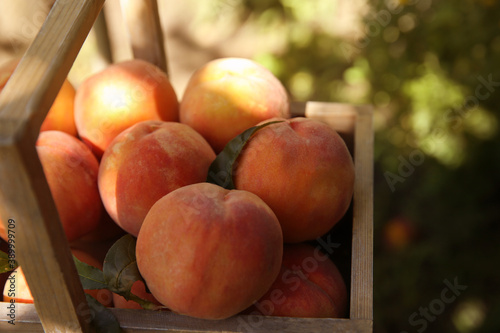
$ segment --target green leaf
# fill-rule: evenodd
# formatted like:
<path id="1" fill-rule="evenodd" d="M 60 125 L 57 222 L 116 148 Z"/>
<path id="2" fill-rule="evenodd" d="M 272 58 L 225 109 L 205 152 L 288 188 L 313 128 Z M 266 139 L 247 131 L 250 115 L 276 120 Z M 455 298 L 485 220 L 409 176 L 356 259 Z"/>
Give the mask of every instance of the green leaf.
<path id="1" fill-rule="evenodd" d="M 91 324 L 96 333 L 119 333 L 123 332 L 116 318 L 112 312 L 107 308 L 100 303 L 94 298 L 90 294 L 85 294 L 89 307 L 93 314 Z"/>
<path id="2" fill-rule="evenodd" d="M 18 265 L 17 261 L 10 259 L 9 258 L 8 254 L 2 251 L 0 251 L 0 274 L 3 273 L 11 271 L 18 267 Z"/>
<path id="3" fill-rule="evenodd" d="M 107 284 L 112 288 L 114 292 L 125 292 L 130 290 L 134 282 L 142 279 L 138 269 L 135 253 L 136 239 L 130 235 L 125 235 L 113 244 L 106 255 L 103 268 L 104 278 Z"/>
<path id="4" fill-rule="evenodd" d="M 252 135 L 257 131 L 271 124 L 282 122 L 281 120 L 279 121 L 273 121 L 265 123 L 261 125 L 252 127 L 246 130 L 242 133 L 231 140 L 217 156 L 210 166 L 208 173 L 207 182 L 217 185 L 230 190 L 235 188 L 233 180 L 233 168 L 236 161 L 241 152 Z"/>
<path id="5" fill-rule="evenodd" d="M 132 286 L 137 280 L 142 281 L 145 283 L 138 269 L 135 253 L 136 241 L 134 237 L 130 235 L 125 235 L 114 243 L 106 255 L 103 268 L 104 280 L 105 280 L 109 290 L 122 296 L 127 300 L 132 300 L 138 303 L 145 309 L 155 309 L 162 308 L 155 304 L 139 297 L 131 293 Z"/>
<path id="6" fill-rule="evenodd" d="M 82 262 L 73 255 L 73 259 L 78 272 L 83 289 L 108 289 L 108 285 L 105 281 L 104 276 L 102 271 L 95 267 Z"/>

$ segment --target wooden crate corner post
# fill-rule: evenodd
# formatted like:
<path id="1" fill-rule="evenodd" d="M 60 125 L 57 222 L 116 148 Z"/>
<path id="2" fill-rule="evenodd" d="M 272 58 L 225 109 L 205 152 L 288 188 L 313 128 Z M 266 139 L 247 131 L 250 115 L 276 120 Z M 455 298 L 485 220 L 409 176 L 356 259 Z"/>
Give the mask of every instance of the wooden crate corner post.
<path id="1" fill-rule="evenodd" d="M 58 0 L 54 4 L 38 34 L 22 58 L 17 68 L 0 96 L 0 216 L 7 232 L 13 235 L 15 258 L 22 267 L 35 300 L 35 307 L 45 332 L 90 332 L 87 304 L 60 220 L 35 149 L 35 144 L 41 124 L 54 100 L 103 4 L 104 0 L 86 0 L 76 1 Z M 4 330 L 21 327 L 7 323 L 1 318 L 0 327 Z M 28 323 L 25 329 L 30 327 Z"/>

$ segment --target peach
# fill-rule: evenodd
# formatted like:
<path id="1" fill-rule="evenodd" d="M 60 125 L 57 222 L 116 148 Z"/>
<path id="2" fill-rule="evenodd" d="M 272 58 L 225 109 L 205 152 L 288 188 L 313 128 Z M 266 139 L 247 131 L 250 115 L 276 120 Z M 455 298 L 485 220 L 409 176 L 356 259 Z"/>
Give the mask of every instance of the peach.
<path id="1" fill-rule="evenodd" d="M 84 80 L 77 90 L 75 100 L 75 121 L 78 132 L 83 141 L 89 145 L 99 159 L 106 148 L 117 135 L 129 127 L 141 121 L 152 120 L 178 121 L 178 100 L 175 92 L 166 74 L 153 64 L 137 59 L 113 64 Z"/>
<path id="2" fill-rule="evenodd" d="M 248 128 L 253 126 L 260 122 L 273 117 L 282 117 L 286 118 L 290 116 L 288 96 L 286 91 L 282 84 L 268 69 L 249 59 L 239 58 L 221 58 L 209 62 L 200 68 L 191 76 L 181 101 L 179 113 L 181 122 L 191 126 L 205 137 L 218 154 L 230 140 Z"/>
<path id="3" fill-rule="evenodd" d="M 273 316 L 322 318 L 342 318 L 347 314 L 348 302 L 348 294 L 346 285 L 341 274 L 334 263 L 327 256 L 318 249 L 305 243 L 298 244 L 288 244 L 284 246 L 282 267 L 278 277 L 264 296 L 245 312 L 253 315 L 257 314 Z"/>
<path id="4" fill-rule="evenodd" d="M 4 287 L 3 294 L 3 302 L 9 302 L 13 300 L 19 303 L 34 303 L 34 299 L 32 295 L 21 267 L 17 267 L 9 276 L 7 282 Z M 104 306 L 112 306 L 113 299 L 112 294 L 109 290 L 102 289 L 100 290 L 85 290 L 86 293 L 92 296 Z M 81 261 L 102 270 L 102 264 L 89 254 L 81 250 L 71 249 L 72 254 L 78 258 Z"/>
<path id="5" fill-rule="evenodd" d="M 74 136 L 77 136 L 77 132 L 74 117 L 74 101 L 76 92 L 75 89 L 70 82 L 66 79 L 63 83 L 61 88 L 46 116 L 41 126 L 40 131 L 55 130 L 59 130 Z M 16 58 L 6 63 L 0 67 L 0 94 L 21 59 Z"/>
<path id="6" fill-rule="evenodd" d="M 6 283 L 3 290 L 3 302 L 10 302 L 14 301 L 20 303 L 33 303 L 33 297 L 27 283 L 23 272 L 21 267 L 17 267 L 14 271 L 12 271 L 7 279 Z"/>
<path id="7" fill-rule="evenodd" d="M 98 184 L 102 200 L 107 211 L 113 220 L 123 229 L 132 235 L 137 236 L 143 221 L 150 208 L 155 202 L 168 193 L 182 186 L 205 181 L 208 173 L 209 166 L 215 158 L 215 154 L 204 138 L 198 133 L 187 125 L 175 122 L 145 121 L 132 126 L 118 135 L 112 142 L 102 158 L 99 170 Z"/>
<path id="8" fill-rule="evenodd" d="M 98 225 L 103 209 L 97 185 L 98 167 L 98 162 L 88 147 L 81 141 L 65 132 L 57 131 L 45 131 L 40 133 L 36 145 L 37 152 L 46 178 L 68 241 L 72 241 L 94 230 Z"/>
<path id="9" fill-rule="evenodd" d="M 240 155 L 233 171 L 233 180 L 236 188 L 252 192 L 264 200 L 276 214 L 281 224 L 285 242 L 294 243 L 315 239 L 325 234 L 338 222 L 348 209 L 352 197 L 354 184 L 354 167 L 352 158 L 344 142 L 337 132 L 327 125 L 319 121 L 306 118 L 298 117 L 270 125 L 259 130 L 252 136 Z"/>
<path id="10" fill-rule="evenodd" d="M 65 132 L 76 137 L 78 135 L 75 123 L 74 112 L 74 102 L 76 93 L 75 89 L 69 81 L 65 80 L 54 102 L 41 126 L 40 131 L 57 130 Z"/>
<path id="11" fill-rule="evenodd" d="M 271 209 L 257 196 L 247 191 L 227 190 L 217 185 L 206 183 L 200 183 L 182 187 L 164 196 L 154 204 L 145 219 L 137 240 L 136 253 L 138 268 L 151 292 L 159 302 L 174 312 L 198 318 L 213 319 L 227 318 L 238 313 L 248 307 L 267 291 L 279 273 L 282 255 L 282 233 L 279 223 Z"/>
<path id="12" fill-rule="evenodd" d="M 4 223 L 0 223 L 0 238 L 3 240 L 8 241 L 8 236 L 7 231 L 5 227 Z M 7 219 L 6 219 L 2 216 L 0 216 L 1 219 L 4 220 L 9 220 Z M 0 243 L 2 243 L 1 240 Z"/>
<path id="13" fill-rule="evenodd" d="M 132 286 L 131 293 L 143 299 L 151 302 L 157 305 L 161 305 L 155 298 L 152 294 L 147 292 L 144 282 L 140 281 L 136 281 Z M 115 308 L 132 309 L 142 309 L 141 305 L 133 300 L 127 301 L 124 297 L 117 294 L 113 293 L 113 303 Z"/>

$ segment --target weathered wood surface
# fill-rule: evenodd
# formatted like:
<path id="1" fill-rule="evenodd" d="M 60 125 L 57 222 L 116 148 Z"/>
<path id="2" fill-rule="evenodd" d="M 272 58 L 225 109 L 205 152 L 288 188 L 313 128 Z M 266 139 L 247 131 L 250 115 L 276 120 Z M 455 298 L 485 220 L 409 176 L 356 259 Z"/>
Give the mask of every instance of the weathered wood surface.
<path id="1" fill-rule="evenodd" d="M 142 59 L 154 64 L 164 71 L 168 73 L 167 62 L 163 33 L 158 10 L 157 0 L 144 0 L 138 1 L 132 0 L 107 0 L 104 9 L 105 16 L 113 61 L 118 62 L 134 58 L 138 59 Z"/>
<path id="2" fill-rule="evenodd" d="M 173 332 L 177 333 L 184 332 L 194 333 L 221 332 L 274 333 L 330 333 L 334 332 L 341 333 L 365 333 L 372 332 L 372 320 L 340 319 L 291 318 L 250 316 L 236 316 L 223 320 L 208 320 L 196 319 L 168 312 L 161 312 L 141 310 L 117 309 L 111 309 L 118 320 L 124 332 L 131 333 L 164 332 Z M 16 327 L 10 325 L 0 319 L 0 332 L 43 332 L 43 328 L 32 304 L 18 304 L 19 313 Z"/>

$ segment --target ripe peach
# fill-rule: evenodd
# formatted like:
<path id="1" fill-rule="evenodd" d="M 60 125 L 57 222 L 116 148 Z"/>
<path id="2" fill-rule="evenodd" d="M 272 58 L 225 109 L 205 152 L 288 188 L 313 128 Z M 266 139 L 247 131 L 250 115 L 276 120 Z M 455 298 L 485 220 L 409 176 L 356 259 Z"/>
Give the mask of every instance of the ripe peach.
<path id="1" fill-rule="evenodd" d="M 75 100 L 75 121 L 78 132 L 83 141 L 90 146 L 97 157 L 101 157 L 104 151 L 114 137 L 129 127 L 139 122 L 149 120 L 178 121 L 178 101 L 174 90 L 166 74 L 153 64 L 137 59 L 114 64 L 84 80 L 77 90 Z"/>
<path id="2" fill-rule="evenodd" d="M 68 80 L 65 80 L 53 104 L 41 126 L 40 131 L 57 130 L 65 132 L 76 137 L 78 135 L 75 123 L 74 114 L 74 102 L 76 93 L 75 89 Z"/>
<path id="3" fill-rule="evenodd" d="M 182 186 L 205 181 L 210 165 L 215 158 L 215 154 L 204 138 L 198 133 L 187 125 L 175 122 L 145 121 L 132 126 L 118 135 L 112 142 L 102 158 L 99 170 L 98 184 L 102 200 L 107 211 L 112 218 L 119 226 L 136 237 L 146 215 L 155 202 L 168 193 Z"/>
<path id="4" fill-rule="evenodd" d="M 8 303 L 12 299 L 19 303 L 34 303 L 34 299 L 32 295 L 21 267 L 19 267 L 11 273 L 4 287 L 3 294 L 3 301 Z M 113 297 L 111 291 L 104 289 L 99 290 L 85 290 L 86 293 L 92 296 L 104 306 L 112 306 Z M 81 261 L 102 270 L 102 264 L 89 254 L 81 250 L 71 249 L 72 254 L 76 256 Z"/>
<path id="5" fill-rule="evenodd" d="M 3 240 L 8 241 L 8 237 L 7 232 L 3 223 L 0 223 L 0 238 Z M 1 216 L 0 215 L 0 219 L 5 220 L 9 220 Z M 0 244 L 2 243 L 0 240 Z"/>
<path id="6" fill-rule="evenodd" d="M 249 59 L 239 58 L 221 58 L 209 62 L 195 72 L 191 77 L 186 88 L 180 104 L 180 121 L 191 126 L 205 137 L 217 153 L 221 151 L 228 142 L 238 134 L 264 120 L 275 117 L 290 117 L 289 104 L 287 92 L 281 83 L 268 69 Z"/>
<path id="7" fill-rule="evenodd" d="M 278 277 L 265 295 L 246 312 L 250 314 L 255 314 L 290 317 L 333 318 L 341 318 L 347 314 L 348 302 L 348 291 L 342 276 L 334 263 L 318 249 L 305 243 L 298 244 L 288 244 L 284 246 L 282 267 Z"/>
<path id="8" fill-rule="evenodd" d="M 140 281 L 136 281 L 132 286 L 131 290 L 132 294 L 133 294 L 145 300 L 149 301 L 158 305 L 160 304 L 151 293 L 148 293 L 144 284 L 144 282 Z M 132 309 L 142 309 L 140 304 L 132 300 L 128 301 L 123 297 L 117 294 L 113 293 L 113 303 L 115 308 Z"/>
<path id="9" fill-rule="evenodd" d="M 11 300 L 20 303 L 33 303 L 33 297 L 27 283 L 23 272 L 21 267 L 17 267 L 15 270 L 10 273 L 3 290 L 3 302 L 11 302 Z"/>
<path id="10" fill-rule="evenodd" d="M 137 240 L 136 253 L 138 268 L 151 292 L 160 303 L 175 312 L 195 317 L 209 319 L 219 319 L 226 318 L 238 313 L 249 306 L 267 291 L 275 279 L 280 269 L 282 254 L 282 235 L 278 220 L 269 207 L 258 196 L 246 191 L 230 190 L 208 183 L 198 183 L 180 188 L 166 195 L 154 204 L 145 219 Z"/>
<path id="11" fill-rule="evenodd" d="M 41 126 L 40 131 L 55 130 L 59 130 L 74 136 L 77 136 L 77 132 L 74 117 L 74 109 L 75 89 L 70 82 L 66 79 L 47 114 Z M 16 58 L 6 63 L 0 67 L 0 93 L 13 73 L 20 60 Z"/>
<path id="12" fill-rule="evenodd" d="M 45 131 L 40 133 L 36 144 L 36 148 L 62 224 L 68 240 L 72 241 L 94 230 L 98 225 L 103 209 L 97 186 L 98 162 L 88 147 L 78 139 L 66 133 L 59 131 Z"/>
<path id="13" fill-rule="evenodd" d="M 276 214 L 281 224 L 285 242 L 296 243 L 317 238 L 329 231 L 341 218 L 348 208 L 352 197 L 354 184 L 354 167 L 352 158 L 342 138 L 331 127 L 319 121 L 300 117 L 269 125 L 256 132 L 240 155 L 235 167 L 233 177 L 236 188 L 254 193 L 264 200 Z"/>

